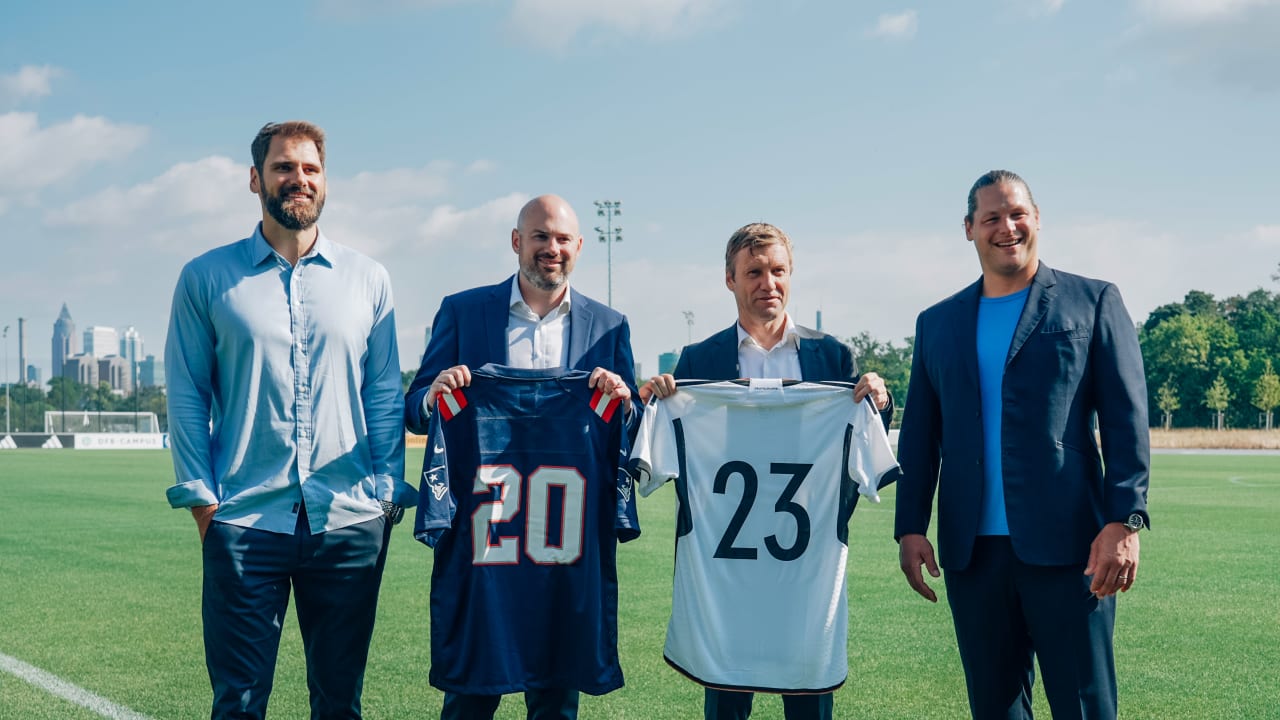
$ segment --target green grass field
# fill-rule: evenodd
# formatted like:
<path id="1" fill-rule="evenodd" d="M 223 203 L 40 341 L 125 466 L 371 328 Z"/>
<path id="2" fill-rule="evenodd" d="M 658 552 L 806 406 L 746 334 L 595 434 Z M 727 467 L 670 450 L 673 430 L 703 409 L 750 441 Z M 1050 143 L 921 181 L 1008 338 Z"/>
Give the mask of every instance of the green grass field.
<path id="1" fill-rule="evenodd" d="M 91 452 L 16 450 L 0 452 L 0 651 L 151 718 L 207 718 L 210 692 L 204 666 L 200 626 L 200 561 L 195 526 L 187 513 L 169 509 L 163 495 L 172 475 L 168 453 L 140 451 Z M 1116 639 L 1122 718 L 1198 719 L 1280 718 L 1280 541 L 1280 456 L 1156 455 L 1151 498 L 1154 530 L 1144 534 L 1139 582 L 1119 603 Z M 968 716 L 962 676 L 945 600 L 932 606 L 910 591 L 898 570 L 891 533 L 894 493 L 890 489 L 881 505 L 859 504 L 851 528 L 849 680 L 836 696 L 837 718 L 959 718 Z M 670 602 L 674 492 L 660 492 L 641 502 L 642 538 L 619 548 L 621 572 L 620 649 L 627 687 L 603 697 L 583 697 L 581 717 L 646 720 L 701 717 L 701 689 L 664 665 L 661 654 Z M 366 718 L 437 718 L 442 694 L 428 685 L 427 599 L 431 552 L 412 539 L 408 523 L 397 528 L 389 556 L 364 696 Z M 90 719 L 98 716 L 0 670 L 0 718 Z M 306 718 L 305 680 L 296 625 L 286 626 L 270 711 L 274 718 Z M 758 695 L 756 718 L 781 717 L 779 698 Z M 523 718 L 522 701 L 509 696 L 498 713 L 500 718 Z M 421 451 L 411 451 L 407 466 L 419 467 Z M 1036 712 L 1050 716 L 1041 696 Z"/>

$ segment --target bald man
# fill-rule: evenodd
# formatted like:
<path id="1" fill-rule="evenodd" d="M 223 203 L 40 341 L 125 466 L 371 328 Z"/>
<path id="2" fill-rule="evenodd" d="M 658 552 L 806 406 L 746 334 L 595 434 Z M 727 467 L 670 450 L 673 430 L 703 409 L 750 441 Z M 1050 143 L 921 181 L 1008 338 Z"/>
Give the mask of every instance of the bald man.
<path id="1" fill-rule="evenodd" d="M 532 199 L 523 207 L 511 235 L 511 248 L 518 258 L 517 273 L 496 285 L 480 287 L 445 297 L 433 323 L 432 336 L 421 365 L 405 399 L 405 425 L 410 432 L 427 434 L 432 410 L 439 394 L 471 384 L 470 368 L 492 363 L 520 368 L 580 370 L 591 372 L 589 385 L 622 399 L 631 426 L 635 421 L 630 399 L 635 388 L 634 365 L 627 320 L 623 315 L 571 289 L 568 281 L 583 243 L 576 214 L 566 201 L 551 194 Z M 578 690 L 570 688 L 526 688 L 525 696 L 529 719 L 577 718 Z M 447 690 L 441 718 L 492 718 L 502 696 L 461 694 Z M 514 599 L 513 610 L 518 612 L 518 599 Z"/>

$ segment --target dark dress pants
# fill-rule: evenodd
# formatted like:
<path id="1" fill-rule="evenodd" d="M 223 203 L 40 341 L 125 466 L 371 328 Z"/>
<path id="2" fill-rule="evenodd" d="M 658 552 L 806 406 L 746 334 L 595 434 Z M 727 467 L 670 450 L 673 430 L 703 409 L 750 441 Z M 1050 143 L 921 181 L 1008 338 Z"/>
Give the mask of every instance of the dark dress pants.
<path id="1" fill-rule="evenodd" d="M 306 659 L 312 720 L 347 720 L 360 718 L 360 699 L 390 527 L 382 517 L 345 528 L 311 535 L 302 511 L 293 535 L 284 535 L 217 522 L 210 523 L 204 542 L 203 620 L 206 661 L 213 690 L 212 719 L 264 718 L 271 689 L 282 626 L 292 588 Z"/>
<path id="2" fill-rule="evenodd" d="M 579 692 L 575 690 L 563 689 L 526 690 L 525 699 L 527 711 L 527 720 L 576 720 L 579 701 Z M 500 703 L 502 695 L 469 695 L 446 692 L 440 720 L 487 720 L 493 717 Z"/>
<path id="3" fill-rule="evenodd" d="M 722 690 L 704 688 L 704 720 L 747 720 L 751 715 L 754 693 Z M 784 717 L 788 720 L 831 720 L 833 716 L 833 692 L 814 695 L 783 695 Z"/>
<path id="4" fill-rule="evenodd" d="M 1032 718 L 1031 688 L 1034 681 L 1034 660 L 1039 660 L 1046 695 L 1054 720 L 1114 720 L 1117 713 L 1117 693 L 1112 641 L 1115 615 L 1115 596 L 1098 600 L 1089 590 L 1090 578 L 1083 574 L 1083 566 L 1032 566 L 1017 560 L 1008 536 L 981 536 L 976 539 L 971 564 L 963 571 L 946 570 L 945 582 L 967 684 L 972 716 L 977 720 L 1022 720 Z"/>

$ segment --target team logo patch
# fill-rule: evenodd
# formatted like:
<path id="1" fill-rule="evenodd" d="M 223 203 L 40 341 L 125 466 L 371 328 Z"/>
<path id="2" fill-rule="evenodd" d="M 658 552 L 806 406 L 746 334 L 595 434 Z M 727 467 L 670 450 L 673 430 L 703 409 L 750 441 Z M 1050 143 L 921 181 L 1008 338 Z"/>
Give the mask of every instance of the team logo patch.
<path id="1" fill-rule="evenodd" d="M 593 410 L 600 418 L 606 422 L 610 421 L 618 406 L 621 402 L 620 398 L 615 398 L 614 396 L 597 389 L 593 395 L 590 404 Z"/>
<path id="2" fill-rule="evenodd" d="M 439 411 L 446 421 L 450 420 L 468 405 L 461 389 L 455 389 L 446 393 L 441 393 L 438 397 L 437 406 Z"/>
<path id="3" fill-rule="evenodd" d="M 633 490 L 634 480 L 630 474 L 626 469 L 620 469 L 618 488 L 618 492 L 625 503 L 630 503 Z"/>
<path id="4" fill-rule="evenodd" d="M 429 487 L 434 497 L 437 501 L 442 500 L 448 492 L 448 485 L 439 479 L 439 474 L 440 468 L 434 468 L 428 472 L 424 473 L 424 480 Z"/>

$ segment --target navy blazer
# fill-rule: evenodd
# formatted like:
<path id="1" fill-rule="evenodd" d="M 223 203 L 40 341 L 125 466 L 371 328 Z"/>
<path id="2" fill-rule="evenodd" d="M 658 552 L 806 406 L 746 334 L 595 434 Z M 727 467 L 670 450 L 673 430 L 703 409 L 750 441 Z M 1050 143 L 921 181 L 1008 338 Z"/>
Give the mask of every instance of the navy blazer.
<path id="1" fill-rule="evenodd" d="M 1146 385 L 1136 331 L 1115 285 L 1054 270 L 1040 263 L 1011 342 L 1002 380 L 1002 461 L 1006 511 L 1012 547 L 1019 560 L 1032 565 L 1069 565 L 1086 563 L 1092 542 L 1105 523 L 1125 521 L 1132 512 L 1145 514 L 1149 474 L 1149 439 Z M 911 377 L 898 445 L 901 468 L 896 505 L 895 536 L 926 533 L 937 492 L 939 561 L 945 569 L 963 570 L 969 565 L 982 502 L 984 445 L 976 345 L 976 324 L 982 279 L 921 313 L 917 320 Z M 1101 457 L 1091 422 L 1095 412 L 1102 440 Z"/>
<path id="2" fill-rule="evenodd" d="M 672 375 L 677 379 L 693 379 L 719 381 L 738 379 L 743 377 L 738 364 L 738 323 L 700 342 L 684 347 Z M 811 381 L 840 381 L 856 383 L 858 378 L 857 366 L 849 346 L 829 334 L 796 325 L 799 342 L 798 352 L 802 377 L 797 379 Z M 893 400 L 890 394 L 890 402 L 880 413 L 886 429 L 893 417 Z"/>
<path id="3" fill-rule="evenodd" d="M 427 434 L 429 417 L 422 412 L 422 402 L 435 378 L 441 371 L 460 364 L 475 369 L 487 363 L 506 364 L 508 352 L 507 332 L 513 277 L 497 284 L 470 289 L 444 298 L 433 322 L 431 338 L 416 376 L 405 396 L 405 424 L 409 432 Z M 568 345 L 568 369 L 590 371 L 600 367 L 618 374 L 631 389 L 633 398 L 637 395 L 628 321 L 622 314 L 575 291 L 571 299 Z"/>

